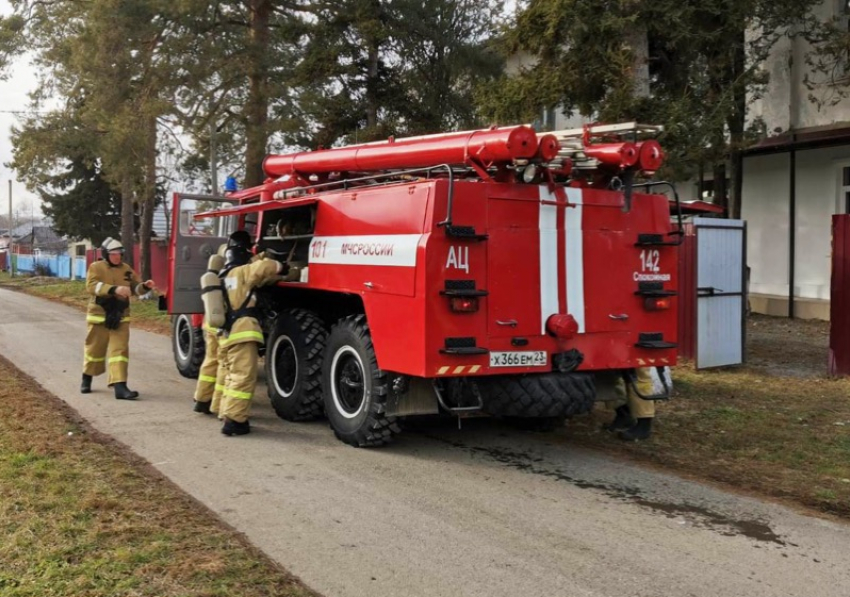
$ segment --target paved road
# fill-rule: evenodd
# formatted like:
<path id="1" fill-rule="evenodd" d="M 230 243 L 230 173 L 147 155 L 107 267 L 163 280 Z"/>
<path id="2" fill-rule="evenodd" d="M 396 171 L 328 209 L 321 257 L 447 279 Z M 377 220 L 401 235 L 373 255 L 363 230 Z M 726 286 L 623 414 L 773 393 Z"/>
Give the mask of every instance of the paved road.
<path id="1" fill-rule="evenodd" d="M 103 431 L 123 442 L 309 585 L 329 597 L 385 597 L 720 596 L 724 597 L 847 596 L 850 592 L 850 528 L 629 465 L 568 445 L 567 432 L 545 435 L 514 432 L 488 420 L 469 420 L 459 432 L 455 420 L 420 421 L 393 445 L 377 450 L 358 450 L 338 443 L 324 423 L 292 424 L 276 419 L 261 389 L 251 424 L 257 432 L 243 438 L 225 438 L 214 419 L 191 413 L 193 382 L 180 377 L 174 368 L 167 337 L 136 330 L 132 331 L 130 385 L 142 393 L 141 402 L 116 401 L 98 377 L 93 395 L 78 394 L 84 323 L 79 311 L 0 288 L 0 352 Z"/>

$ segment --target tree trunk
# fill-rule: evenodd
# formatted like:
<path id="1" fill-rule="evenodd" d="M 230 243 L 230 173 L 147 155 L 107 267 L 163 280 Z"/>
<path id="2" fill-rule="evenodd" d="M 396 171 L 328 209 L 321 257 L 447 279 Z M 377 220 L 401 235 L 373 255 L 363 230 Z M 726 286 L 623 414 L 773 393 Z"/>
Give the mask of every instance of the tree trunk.
<path id="1" fill-rule="evenodd" d="M 741 217 L 742 200 L 743 166 L 744 135 L 746 123 L 746 89 L 741 85 L 736 84 L 732 86 L 733 99 L 733 111 L 730 116 L 727 123 L 730 133 L 730 150 L 729 154 L 731 189 L 729 217 L 737 219 Z M 742 76 L 746 67 L 746 58 L 745 53 L 746 41 L 743 27 L 738 36 L 738 42 L 732 45 L 732 67 L 736 79 Z"/>
<path id="2" fill-rule="evenodd" d="M 157 123 L 155 117 L 149 116 L 146 123 L 145 172 L 144 197 L 142 203 L 140 228 L 139 232 L 140 248 L 140 273 L 144 281 L 152 278 L 151 255 L 151 238 L 153 214 L 155 208 L 156 194 Z"/>
<path id="3" fill-rule="evenodd" d="M 246 166 L 245 185 L 248 187 L 260 185 L 264 179 L 262 164 L 266 154 L 268 106 L 268 69 L 266 64 L 269 39 L 269 21 L 272 7 L 270 0 L 251 0 L 249 4 L 250 18 L 250 58 L 248 78 L 249 86 L 249 93 L 245 108 L 246 118 Z"/>
<path id="4" fill-rule="evenodd" d="M 133 266 L 134 264 L 134 220 L 135 216 L 134 211 L 134 195 L 132 182 L 125 178 L 121 181 L 121 192 L 122 196 L 121 203 L 121 241 L 125 250 L 124 261 Z"/>
<path id="5" fill-rule="evenodd" d="M 633 88 L 633 96 L 636 98 L 648 98 L 650 94 L 649 57 L 649 42 L 647 29 L 645 25 L 641 24 L 635 24 L 629 31 L 625 41 L 626 46 L 631 50 L 633 57 L 633 61 L 630 76 L 632 80 Z"/>

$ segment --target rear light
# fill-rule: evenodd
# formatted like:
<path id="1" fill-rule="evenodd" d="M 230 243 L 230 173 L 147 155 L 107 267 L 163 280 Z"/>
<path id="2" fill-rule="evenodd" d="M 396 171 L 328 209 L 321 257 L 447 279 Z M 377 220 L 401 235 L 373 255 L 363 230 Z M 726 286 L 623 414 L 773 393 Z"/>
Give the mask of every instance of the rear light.
<path id="1" fill-rule="evenodd" d="M 451 297 L 450 302 L 450 307 L 453 312 L 477 312 L 479 308 L 479 302 L 478 297 Z"/>
<path id="2" fill-rule="evenodd" d="M 652 297 L 650 298 L 646 298 L 644 304 L 646 310 L 652 311 L 665 310 L 671 308 L 671 299 L 668 297 Z"/>
<path id="3" fill-rule="evenodd" d="M 556 314 L 549 317 L 546 322 L 546 331 L 553 336 L 560 338 L 569 339 L 575 336 L 578 332 L 578 324 L 573 316 L 568 314 Z"/>

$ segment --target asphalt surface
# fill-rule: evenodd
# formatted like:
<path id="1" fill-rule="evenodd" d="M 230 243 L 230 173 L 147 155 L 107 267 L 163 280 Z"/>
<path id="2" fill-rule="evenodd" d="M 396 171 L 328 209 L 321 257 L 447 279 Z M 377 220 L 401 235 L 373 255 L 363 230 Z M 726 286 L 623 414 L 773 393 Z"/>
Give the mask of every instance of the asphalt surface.
<path id="1" fill-rule="evenodd" d="M 131 448 L 308 585 L 329 597 L 433 597 L 632 596 L 665 597 L 847 596 L 850 592 L 850 526 L 801 515 L 790 510 L 627 464 L 568 445 L 569 428 L 548 435 L 519 432 L 484 419 L 464 420 L 436 419 L 418 420 L 392 445 L 379 449 L 354 449 L 337 441 L 325 423 L 293 424 L 276 418 L 262 388 L 258 389 L 249 437 L 222 437 L 217 420 L 191 412 L 194 381 L 180 377 L 173 364 L 169 338 L 135 329 L 131 333 L 130 387 L 142 392 L 139 402 L 116 401 L 105 385 L 105 377 L 95 378 L 93 394 L 82 396 L 78 391 L 85 325 L 81 311 L 0 288 L 0 353 L 103 431 Z"/>

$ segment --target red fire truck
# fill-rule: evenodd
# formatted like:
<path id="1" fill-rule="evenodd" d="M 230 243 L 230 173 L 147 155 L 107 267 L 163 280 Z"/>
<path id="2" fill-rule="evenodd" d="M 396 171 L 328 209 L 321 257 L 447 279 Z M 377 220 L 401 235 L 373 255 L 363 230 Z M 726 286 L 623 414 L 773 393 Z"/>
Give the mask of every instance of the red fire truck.
<path id="1" fill-rule="evenodd" d="M 660 128 L 630 123 L 538 134 L 526 125 L 401 139 L 286 155 L 269 155 L 264 162 L 265 184 L 220 197 L 175 195 L 167 307 L 173 315 L 175 360 L 182 374 L 195 377 L 203 354 L 199 282 L 208 258 L 236 227 L 251 231 L 259 249 L 287 253 L 291 274 L 257 294 L 266 336 L 265 369 L 270 401 L 278 415 L 293 422 L 326 416 L 338 439 L 356 446 L 383 445 L 399 432 L 399 418 L 423 414 L 486 414 L 549 427 L 592 408 L 599 388 L 622 376 L 632 381 L 635 367 L 674 365 L 676 358 L 677 225 L 671 223 L 668 196 L 651 192 L 667 183 L 643 181 L 661 166 L 664 154 L 654 137 Z"/>

